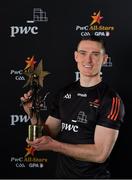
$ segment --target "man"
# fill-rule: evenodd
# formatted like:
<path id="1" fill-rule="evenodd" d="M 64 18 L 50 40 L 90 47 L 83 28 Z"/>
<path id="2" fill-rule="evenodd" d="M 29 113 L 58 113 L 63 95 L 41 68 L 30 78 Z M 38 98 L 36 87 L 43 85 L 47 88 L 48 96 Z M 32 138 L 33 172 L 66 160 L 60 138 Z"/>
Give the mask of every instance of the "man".
<path id="1" fill-rule="evenodd" d="M 57 168 L 56 173 L 56 178 L 110 178 L 110 174 L 107 168 L 109 157 L 118 137 L 119 131 L 120 126 L 123 120 L 124 114 L 124 106 L 122 101 L 118 94 L 103 81 L 102 77 L 100 77 L 100 73 L 102 65 L 107 62 L 108 56 L 105 51 L 105 47 L 104 42 L 97 37 L 91 36 L 80 41 L 74 55 L 77 66 L 80 73 L 80 80 L 69 85 L 61 90 L 55 97 L 53 102 L 51 106 L 51 110 L 50 114 L 45 123 L 45 126 L 47 126 L 50 132 L 50 136 L 43 136 L 33 141 L 29 141 L 27 138 L 27 143 L 39 151 L 44 151 L 48 150 L 58 152 Z M 29 114 L 29 108 L 32 104 L 28 102 L 31 96 L 31 90 L 20 99 L 24 102 L 24 107 L 25 111 Z M 36 119 L 35 114 L 31 120 L 32 124 L 36 124 Z M 57 139 L 53 138 L 57 136 Z"/>

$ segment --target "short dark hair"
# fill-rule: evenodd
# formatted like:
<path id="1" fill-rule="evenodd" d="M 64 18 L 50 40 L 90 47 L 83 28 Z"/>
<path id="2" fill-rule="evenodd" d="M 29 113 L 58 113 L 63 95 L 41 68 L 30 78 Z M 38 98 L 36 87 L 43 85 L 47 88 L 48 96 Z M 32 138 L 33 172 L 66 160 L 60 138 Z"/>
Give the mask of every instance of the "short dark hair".
<path id="1" fill-rule="evenodd" d="M 106 44 L 103 38 L 98 37 L 100 36 L 90 35 L 92 36 L 88 36 L 82 37 L 78 40 L 76 48 L 78 49 L 78 47 L 81 41 L 86 40 L 95 41 L 101 43 L 102 47 L 104 50 L 105 52 L 106 50 Z"/>

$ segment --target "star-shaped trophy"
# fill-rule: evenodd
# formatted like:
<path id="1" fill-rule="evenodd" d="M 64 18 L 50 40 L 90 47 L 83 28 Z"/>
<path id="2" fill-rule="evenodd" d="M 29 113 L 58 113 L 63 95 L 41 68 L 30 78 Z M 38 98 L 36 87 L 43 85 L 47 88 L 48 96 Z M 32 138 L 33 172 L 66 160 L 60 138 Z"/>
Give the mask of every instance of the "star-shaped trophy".
<path id="1" fill-rule="evenodd" d="M 32 58 L 27 58 L 26 62 L 27 64 L 23 71 L 23 75 L 27 76 L 27 80 L 24 86 L 22 87 L 24 87 L 28 86 L 31 91 L 32 89 L 32 98 L 29 100 L 32 101 L 32 107 L 30 111 L 30 117 L 31 119 L 34 114 L 36 116 L 37 122 L 35 125 L 29 125 L 28 130 L 28 139 L 31 141 L 35 140 L 36 138 L 41 137 L 44 133 L 44 131 L 40 115 L 40 109 L 41 109 L 40 105 L 42 104 L 40 94 L 40 92 L 43 87 L 43 83 L 44 77 L 48 75 L 50 73 L 48 72 L 43 70 L 43 62 L 41 59 L 40 61 L 37 65 L 37 61 L 36 63 L 34 56 L 30 57 Z"/>

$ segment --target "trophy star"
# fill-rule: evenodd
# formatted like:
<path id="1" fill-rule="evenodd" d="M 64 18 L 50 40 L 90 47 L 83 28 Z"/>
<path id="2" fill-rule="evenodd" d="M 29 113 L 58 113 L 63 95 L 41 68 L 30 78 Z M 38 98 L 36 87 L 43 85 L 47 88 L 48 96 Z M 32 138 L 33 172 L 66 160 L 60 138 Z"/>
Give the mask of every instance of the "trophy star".
<path id="1" fill-rule="evenodd" d="M 28 70 L 24 70 L 23 73 L 23 74 L 27 76 L 28 78 L 26 82 L 23 87 L 25 87 L 29 85 L 30 83 L 31 85 L 33 70 L 32 72 L 29 68 Z"/>
<path id="2" fill-rule="evenodd" d="M 25 87 L 29 85 L 31 81 L 30 79 L 32 78 L 30 76 L 27 81 L 24 85 L 23 87 Z"/>
<path id="3" fill-rule="evenodd" d="M 26 59 L 30 59 L 25 61 L 27 64 L 24 70 L 28 69 L 29 68 L 34 69 L 34 66 L 36 63 L 34 56 L 30 57 L 32 58 L 28 58 Z"/>
<path id="4" fill-rule="evenodd" d="M 39 77 L 39 83 L 41 87 L 43 87 L 43 83 L 44 77 L 48 75 L 50 73 L 46 71 L 41 71 Z"/>
<path id="5" fill-rule="evenodd" d="M 43 71 L 43 65 L 42 60 L 41 60 L 38 65 L 35 69 L 31 69 L 33 68 L 34 64 L 33 62 L 33 66 L 32 67 L 32 63 L 31 66 L 28 66 L 28 64 L 24 70 L 23 74 L 25 74 L 28 78 L 28 79 L 25 85 L 23 86 L 25 87 L 29 85 L 31 85 L 33 80 L 37 82 L 38 82 L 38 84 L 42 87 L 43 87 L 43 83 L 44 77 L 48 75 L 50 73 L 47 71 Z M 35 62 L 37 61 L 33 61 Z"/>
<path id="6" fill-rule="evenodd" d="M 50 73 L 47 71 L 43 71 L 43 65 L 42 60 L 41 60 L 38 65 L 34 71 L 34 72 L 38 77 L 39 83 L 41 87 L 43 87 L 43 83 L 44 77 L 48 75 Z"/>

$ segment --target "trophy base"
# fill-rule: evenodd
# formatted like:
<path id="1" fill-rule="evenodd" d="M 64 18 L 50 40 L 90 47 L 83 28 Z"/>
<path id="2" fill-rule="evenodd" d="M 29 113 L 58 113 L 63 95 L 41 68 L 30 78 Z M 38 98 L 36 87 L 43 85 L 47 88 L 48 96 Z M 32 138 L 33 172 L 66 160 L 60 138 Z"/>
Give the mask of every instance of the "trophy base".
<path id="1" fill-rule="evenodd" d="M 29 125 L 28 128 L 28 138 L 30 141 L 34 141 L 35 139 L 40 137 L 43 136 L 44 127 L 41 125 Z"/>

